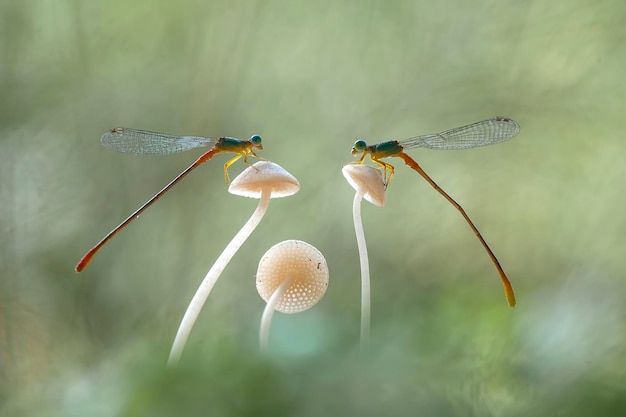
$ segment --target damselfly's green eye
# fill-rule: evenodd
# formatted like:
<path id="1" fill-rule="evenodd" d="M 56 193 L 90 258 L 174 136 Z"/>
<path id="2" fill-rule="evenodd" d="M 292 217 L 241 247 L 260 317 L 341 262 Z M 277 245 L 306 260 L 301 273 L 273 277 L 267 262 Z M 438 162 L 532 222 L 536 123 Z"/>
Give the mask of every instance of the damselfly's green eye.
<path id="1" fill-rule="evenodd" d="M 256 146 L 261 145 L 262 141 L 261 136 L 259 135 L 253 135 L 252 137 L 251 135 L 250 141 L 252 144 Z"/>
<path id="2" fill-rule="evenodd" d="M 366 147 L 367 145 L 365 141 L 363 140 L 357 140 L 354 144 L 352 148 L 353 151 L 357 151 L 358 152 L 363 151 Z"/>

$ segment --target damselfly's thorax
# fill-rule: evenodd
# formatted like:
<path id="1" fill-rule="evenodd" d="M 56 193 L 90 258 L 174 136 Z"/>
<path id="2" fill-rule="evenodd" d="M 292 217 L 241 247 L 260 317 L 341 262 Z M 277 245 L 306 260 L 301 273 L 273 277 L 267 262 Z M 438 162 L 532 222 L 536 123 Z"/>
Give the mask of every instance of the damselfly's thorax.
<path id="1" fill-rule="evenodd" d="M 373 145 L 368 145 L 364 140 L 360 139 L 354 143 L 351 152 L 353 156 L 359 156 L 361 153 L 364 156 L 368 154 L 375 160 L 379 158 L 394 156 L 404 148 L 395 140 L 377 143 Z"/>
<path id="2" fill-rule="evenodd" d="M 263 149 L 261 136 L 257 135 L 253 135 L 249 140 L 243 140 L 235 138 L 229 137 L 223 137 L 219 139 L 218 147 L 224 152 L 243 153 L 241 152 L 248 153 L 254 150 L 261 150 Z"/>

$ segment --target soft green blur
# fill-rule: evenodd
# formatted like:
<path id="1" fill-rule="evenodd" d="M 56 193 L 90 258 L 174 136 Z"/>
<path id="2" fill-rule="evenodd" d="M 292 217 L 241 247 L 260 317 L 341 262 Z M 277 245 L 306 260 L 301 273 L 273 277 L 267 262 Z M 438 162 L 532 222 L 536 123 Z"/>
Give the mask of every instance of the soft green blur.
<path id="1" fill-rule="evenodd" d="M 626 309 L 624 116 L 626 112 L 626 3 L 618 0 L 522 1 L 154 1 L 7 0 L 0 3 L 0 415 L 116 416 L 271 415 L 275 416 L 386 415 L 464 416 L 615 415 L 626 406 Z M 206 271 L 256 206 L 257 201 L 228 194 L 221 171 L 227 156 L 217 156 L 192 174 L 107 245 L 81 275 L 72 269 L 85 251 L 201 154 L 200 150 L 164 157 L 136 157 L 108 151 L 99 144 L 100 134 L 116 125 L 183 135 L 263 137 L 262 156 L 285 167 L 303 186 L 296 196 L 272 201 L 266 217 L 225 271 L 204 308 L 177 370 L 165 368 L 168 352 L 184 310 Z M 359 354 L 360 272 L 351 212 L 354 192 L 341 175 L 341 165 L 351 161 L 350 148 L 357 137 L 372 143 L 444 130 L 498 115 L 514 118 L 523 127 L 519 137 L 503 144 L 466 151 L 412 150 L 410 155 L 467 210 L 507 272 L 517 293 L 518 307 L 508 308 L 497 272 L 459 213 L 414 172 L 395 159 L 396 174 L 383 209 L 364 203 L 363 215 L 372 279 L 372 347 Z M 258 356 L 258 326 L 264 304 L 256 292 L 254 278 L 259 259 L 270 246 L 290 238 L 311 243 L 326 255 L 331 275 L 327 296 L 311 311 L 291 316 L 277 314 L 272 328 L 269 359 Z M 229 170 L 233 178 L 246 166 L 239 161 Z"/>

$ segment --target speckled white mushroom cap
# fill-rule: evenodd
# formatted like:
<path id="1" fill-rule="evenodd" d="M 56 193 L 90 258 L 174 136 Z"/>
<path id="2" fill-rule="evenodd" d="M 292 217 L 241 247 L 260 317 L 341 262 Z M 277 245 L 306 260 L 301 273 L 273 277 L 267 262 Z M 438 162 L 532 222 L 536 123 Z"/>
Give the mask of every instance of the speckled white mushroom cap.
<path id="1" fill-rule="evenodd" d="M 294 278 L 292 283 L 278 302 L 275 309 L 284 313 L 291 314 L 307 310 L 319 302 L 324 295 L 328 286 L 329 272 L 325 258 L 315 247 L 305 242 L 297 240 L 288 240 L 279 243 L 270 248 L 260 260 L 256 276 L 256 284 L 259 295 L 267 302 L 278 287 L 287 279 Z"/>
<path id="2" fill-rule="evenodd" d="M 279 165 L 268 161 L 260 161 L 246 169 L 233 180 L 230 185 L 228 191 L 232 194 L 253 198 L 261 198 L 262 189 L 270 190 L 272 198 L 284 197 L 292 195 L 299 191 L 300 185 L 296 178 Z"/>
<path id="3" fill-rule="evenodd" d="M 368 165 L 358 164 L 347 164 L 342 169 L 342 173 L 350 185 L 356 190 L 362 192 L 365 199 L 376 206 L 384 207 L 386 201 L 385 186 L 382 176 L 381 170 Z"/>

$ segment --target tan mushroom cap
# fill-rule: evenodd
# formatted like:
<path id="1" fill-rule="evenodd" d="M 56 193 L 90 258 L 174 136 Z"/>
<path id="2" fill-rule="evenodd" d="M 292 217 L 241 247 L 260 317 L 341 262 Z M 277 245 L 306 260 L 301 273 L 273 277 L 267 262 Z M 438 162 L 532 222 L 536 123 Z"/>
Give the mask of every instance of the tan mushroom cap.
<path id="1" fill-rule="evenodd" d="M 231 194 L 253 198 L 261 198 L 262 190 L 270 190 L 272 198 L 284 197 L 292 195 L 299 191 L 300 185 L 296 178 L 279 165 L 268 161 L 259 161 L 245 170 L 234 179 L 231 183 L 228 190 Z"/>
<path id="2" fill-rule="evenodd" d="M 354 189 L 363 193 L 365 199 L 376 206 L 384 207 L 386 201 L 385 186 L 380 169 L 371 166 L 359 164 L 349 164 L 342 167 L 342 172 L 347 181 Z"/>
<path id="3" fill-rule="evenodd" d="M 297 240 L 288 240 L 279 243 L 270 248 L 264 255 L 259 263 L 256 278 L 256 284 L 259 295 L 267 302 L 279 286 L 287 279 L 294 278 L 292 282 L 276 305 L 275 310 L 285 313 L 291 314 L 307 310 L 319 302 L 324 295 L 328 286 L 329 273 L 326 261 L 320 251 L 313 246 L 305 242 Z"/>

